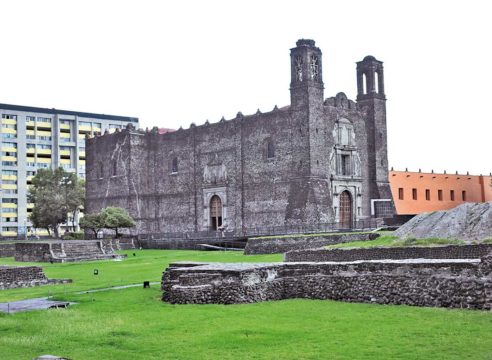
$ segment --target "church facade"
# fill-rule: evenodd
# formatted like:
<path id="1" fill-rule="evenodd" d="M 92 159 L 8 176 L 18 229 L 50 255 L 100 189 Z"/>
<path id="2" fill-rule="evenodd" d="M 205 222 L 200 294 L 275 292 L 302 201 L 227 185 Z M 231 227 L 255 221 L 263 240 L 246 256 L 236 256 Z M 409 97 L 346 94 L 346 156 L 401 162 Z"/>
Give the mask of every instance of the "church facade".
<path id="1" fill-rule="evenodd" d="M 248 233 L 250 229 L 288 225 L 316 226 L 320 224 L 337 223 L 349 229 L 360 219 L 389 216 L 394 212 L 388 176 L 386 116 L 384 85 L 383 63 L 370 56 L 357 63 L 357 101 L 348 100 L 344 93 L 325 99 L 322 73 L 322 53 L 313 40 L 301 39 L 291 51 L 291 105 L 265 113 L 258 112 L 248 116 L 238 113 L 234 119 L 205 124 L 162 134 L 155 128 L 150 131 L 137 130 L 130 126 L 118 132 L 90 138 L 86 140 L 86 213 L 94 213 L 107 206 L 119 206 L 127 209 L 137 221 L 136 232 L 142 234 L 223 230 L 239 235 Z"/>

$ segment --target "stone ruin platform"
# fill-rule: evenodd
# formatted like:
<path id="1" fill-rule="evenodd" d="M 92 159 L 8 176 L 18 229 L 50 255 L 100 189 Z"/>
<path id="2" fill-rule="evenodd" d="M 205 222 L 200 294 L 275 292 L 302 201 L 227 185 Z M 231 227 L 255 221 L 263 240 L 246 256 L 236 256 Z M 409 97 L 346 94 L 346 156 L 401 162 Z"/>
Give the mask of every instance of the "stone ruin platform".
<path id="1" fill-rule="evenodd" d="M 16 261 L 27 262 L 48 262 L 57 263 L 96 260 L 121 259 L 126 256 L 115 254 L 112 245 L 100 240 L 82 240 L 80 241 L 66 240 L 61 241 L 25 242 L 17 242 L 15 245 L 15 253 L 14 257 Z"/>
<path id="2" fill-rule="evenodd" d="M 0 290 L 23 287 L 28 287 L 52 284 L 70 283 L 73 281 L 69 279 L 48 279 L 44 273 L 42 268 L 37 266 L 6 266 L 0 265 Z"/>
<path id="3" fill-rule="evenodd" d="M 492 254 L 479 259 L 416 259 L 394 260 L 364 260 L 345 262 L 310 262 L 264 263 L 174 263 L 163 273 L 162 282 L 163 300 L 175 304 L 233 304 L 296 298 L 322 299 L 385 304 L 401 304 L 421 306 L 464 308 L 492 310 Z"/>

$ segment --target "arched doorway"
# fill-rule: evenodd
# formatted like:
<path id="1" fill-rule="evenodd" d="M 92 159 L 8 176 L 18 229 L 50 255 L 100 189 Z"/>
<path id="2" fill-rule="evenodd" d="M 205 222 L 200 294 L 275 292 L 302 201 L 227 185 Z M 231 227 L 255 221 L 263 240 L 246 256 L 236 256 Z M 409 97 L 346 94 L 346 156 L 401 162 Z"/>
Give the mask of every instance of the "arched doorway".
<path id="1" fill-rule="evenodd" d="M 345 190 L 340 195 L 340 224 L 341 228 L 352 228 L 353 211 L 352 204 L 352 197 L 349 191 Z"/>
<path id="2" fill-rule="evenodd" d="M 222 226 L 222 202 L 219 196 L 215 195 L 211 198 L 210 203 L 210 217 L 211 229 L 215 231 L 221 226 Z"/>

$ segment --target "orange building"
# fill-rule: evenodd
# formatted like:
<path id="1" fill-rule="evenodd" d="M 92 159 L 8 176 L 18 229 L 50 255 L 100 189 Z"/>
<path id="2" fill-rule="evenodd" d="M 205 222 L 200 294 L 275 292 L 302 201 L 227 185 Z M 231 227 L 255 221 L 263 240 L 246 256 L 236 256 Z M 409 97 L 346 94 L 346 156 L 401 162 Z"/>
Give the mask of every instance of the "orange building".
<path id="1" fill-rule="evenodd" d="M 481 202 L 492 201 L 492 176 L 453 174 L 445 174 L 399 171 L 390 170 L 389 175 L 389 180 L 397 215 L 413 215 L 425 212 L 450 209 L 465 202 Z"/>

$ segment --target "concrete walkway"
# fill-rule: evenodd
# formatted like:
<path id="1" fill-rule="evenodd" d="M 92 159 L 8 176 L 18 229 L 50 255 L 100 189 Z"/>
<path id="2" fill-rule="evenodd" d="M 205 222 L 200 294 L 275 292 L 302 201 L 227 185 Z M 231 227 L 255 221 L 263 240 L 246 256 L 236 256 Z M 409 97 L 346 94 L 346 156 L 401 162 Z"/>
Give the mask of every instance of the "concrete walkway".
<path id="1" fill-rule="evenodd" d="M 35 310 L 45 310 L 53 308 L 64 308 L 76 303 L 64 301 L 57 301 L 51 300 L 47 297 L 42 298 L 35 298 L 17 301 L 2 303 L 0 303 L 0 312 L 8 313 L 12 313 Z M 141 282 L 140 284 L 132 284 L 112 287 L 99 289 L 91 289 L 74 293 L 77 294 L 82 294 L 91 293 L 114 290 L 119 290 L 128 288 L 144 286 Z M 160 282 L 151 282 L 150 285 L 160 284 Z"/>

